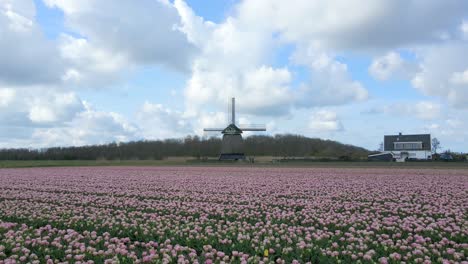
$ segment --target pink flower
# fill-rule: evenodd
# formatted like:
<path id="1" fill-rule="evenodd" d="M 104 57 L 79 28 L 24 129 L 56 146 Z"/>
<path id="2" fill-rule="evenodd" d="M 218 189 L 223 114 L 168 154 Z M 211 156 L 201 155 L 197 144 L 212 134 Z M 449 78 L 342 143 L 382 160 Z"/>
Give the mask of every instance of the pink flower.
<path id="1" fill-rule="evenodd" d="M 382 256 L 379 260 L 379 263 L 382 264 L 388 264 L 388 262 L 387 258 L 383 257 Z"/>

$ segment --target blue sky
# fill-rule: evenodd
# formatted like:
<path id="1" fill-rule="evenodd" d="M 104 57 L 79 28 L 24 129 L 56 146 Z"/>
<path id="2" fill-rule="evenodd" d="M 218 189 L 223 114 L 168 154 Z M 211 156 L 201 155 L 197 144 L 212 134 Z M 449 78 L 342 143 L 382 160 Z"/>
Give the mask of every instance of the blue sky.
<path id="1" fill-rule="evenodd" d="M 331 1 L 323 2 L 248 0 L 243 1 L 225 0 L 221 1 L 145 0 L 137 2 L 127 0 L 115 1 L 0 0 L 0 32 L 4 37 L 0 46 L 0 78 L 0 147 L 46 147 L 51 146 L 97 144 L 119 141 L 181 137 L 191 134 L 206 136 L 202 131 L 203 127 L 225 125 L 227 100 L 234 95 L 238 100 L 239 123 L 265 123 L 268 129 L 267 134 L 288 133 L 331 139 L 376 150 L 384 134 L 407 133 L 430 133 L 441 141 L 443 149 L 468 152 L 468 61 L 464 57 L 468 51 L 468 5 L 466 1 L 417 1 L 408 6 L 401 1 L 369 1 L 364 9 L 358 9 L 360 1 Z"/>

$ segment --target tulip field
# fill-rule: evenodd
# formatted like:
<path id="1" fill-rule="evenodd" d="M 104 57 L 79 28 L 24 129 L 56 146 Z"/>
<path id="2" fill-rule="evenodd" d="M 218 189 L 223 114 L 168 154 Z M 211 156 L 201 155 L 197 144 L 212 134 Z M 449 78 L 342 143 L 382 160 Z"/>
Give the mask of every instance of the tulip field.
<path id="1" fill-rule="evenodd" d="M 48 168 L 0 169 L 0 264 L 13 263 L 468 263 L 468 171 L 450 169 L 320 168 L 211 167 L 63 167 Z"/>

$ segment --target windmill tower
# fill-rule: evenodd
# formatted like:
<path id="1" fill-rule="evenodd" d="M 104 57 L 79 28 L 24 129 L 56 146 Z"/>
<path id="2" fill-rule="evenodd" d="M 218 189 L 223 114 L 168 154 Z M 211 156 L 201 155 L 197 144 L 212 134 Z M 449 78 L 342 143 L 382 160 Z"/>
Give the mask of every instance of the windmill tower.
<path id="1" fill-rule="evenodd" d="M 244 160 L 245 156 L 243 150 L 243 142 L 242 135 L 243 131 L 266 131 L 265 125 L 246 125 L 236 126 L 235 115 L 235 98 L 231 98 L 231 104 L 229 105 L 230 119 L 229 125 L 225 128 L 205 128 L 204 131 L 207 132 L 220 132 L 223 134 L 221 152 L 219 160 Z"/>

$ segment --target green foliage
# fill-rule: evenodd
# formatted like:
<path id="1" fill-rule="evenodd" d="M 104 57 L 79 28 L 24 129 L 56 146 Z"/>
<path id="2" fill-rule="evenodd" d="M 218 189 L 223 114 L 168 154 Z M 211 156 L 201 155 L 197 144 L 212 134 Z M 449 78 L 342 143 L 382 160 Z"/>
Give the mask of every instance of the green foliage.
<path id="1" fill-rule="evenodd" d="M 221 147 L 221 139 L 216 137 L 208 138 L 201 138 L 197 136 L 189 136 L 184 139 L 171 139 L 152 141 L 138 141 L 118 144 L 114 143 L 103 145 L 95 145 L 76 147 L 56 147 L 45 149 L 0 149 L 0 160 L 98 160 L 102 161 L 109 160 L 161 160 L 167 157 L 214 157 L 218 155 Z M 324 140 L 316 138 L 309 138 L 298 135 L 276 135 L 274 136 L 252 136 L 245 138 L 244 143 L 245 153 L 250 156 L 306 157 L 314 156 L 350 160 L 366 157 L 369 153 L 366 149 L 329 140 Z"/>

